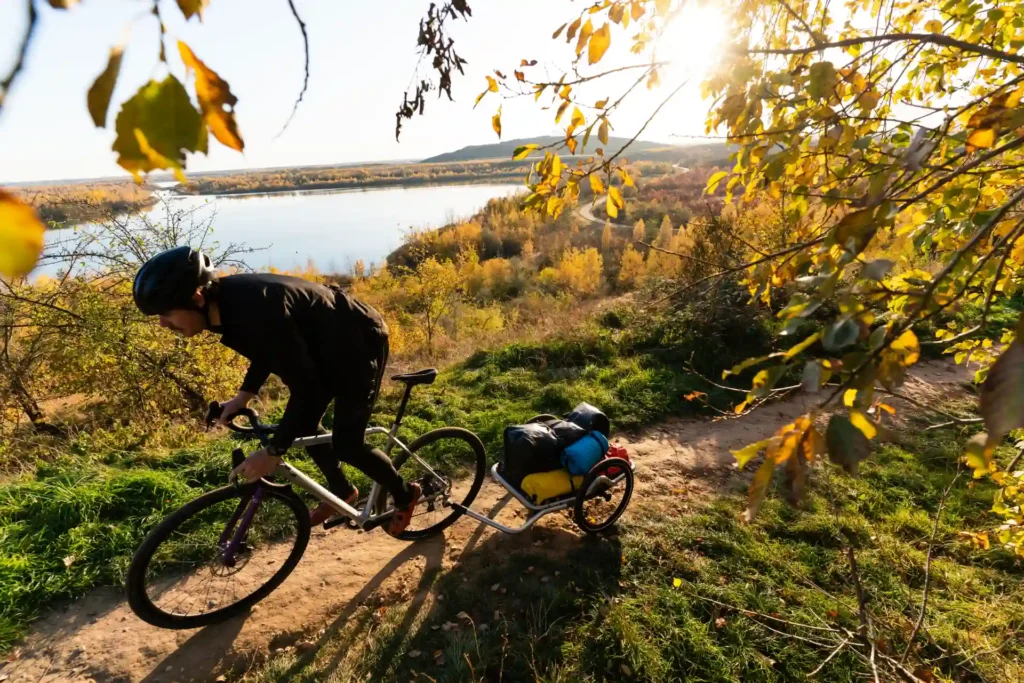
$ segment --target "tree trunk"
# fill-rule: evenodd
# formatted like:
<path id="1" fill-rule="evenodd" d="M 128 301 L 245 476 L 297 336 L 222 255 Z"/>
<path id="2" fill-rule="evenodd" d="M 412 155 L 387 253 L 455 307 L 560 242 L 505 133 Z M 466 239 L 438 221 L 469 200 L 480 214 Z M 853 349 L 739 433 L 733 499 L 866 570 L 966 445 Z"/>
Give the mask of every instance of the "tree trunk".
<path id="1" fill-rule="evenodd" d="M 45 416 L 37 401 L 30 393 L 18 376 L 12 376 L 11 381 L 11 387 L 24 413 L 30 421 L 33 428 L 36 432 L 59 436 L 63 435 L 62 430 L 45 420 Z"/>

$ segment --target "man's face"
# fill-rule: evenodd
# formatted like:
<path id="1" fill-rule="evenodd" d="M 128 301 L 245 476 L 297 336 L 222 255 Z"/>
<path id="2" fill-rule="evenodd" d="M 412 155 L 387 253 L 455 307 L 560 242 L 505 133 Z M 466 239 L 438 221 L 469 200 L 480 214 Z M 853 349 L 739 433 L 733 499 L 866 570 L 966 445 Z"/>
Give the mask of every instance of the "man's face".
<path id="1" fill-rule="evenodd" d="M 192 337 L 206 329 L 206 325 L 205 317 L 201 311 L 182 309 L 173 309 L 165 313 L 159 315 L 159 325 L 187 338 Z"/>

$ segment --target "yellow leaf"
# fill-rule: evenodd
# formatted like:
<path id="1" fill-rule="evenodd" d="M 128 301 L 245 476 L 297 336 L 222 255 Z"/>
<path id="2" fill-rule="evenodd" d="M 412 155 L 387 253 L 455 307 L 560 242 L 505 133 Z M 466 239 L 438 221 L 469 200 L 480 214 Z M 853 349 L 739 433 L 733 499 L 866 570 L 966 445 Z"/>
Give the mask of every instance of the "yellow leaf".
<path id="1" fill-rule="evenodd" d="M 858 393 L 856 389 L 849 389 L 844 392 L 843 402 L 846 407 L 852 407 L 856 399 L 857 393 Z"/>
<path id="2" fill-rule="evenodd" d="M 202 19 L 202 10 L 208 5 L 210 0 L 177 0 L 177 4 L 184 15 L 186 19 L 190 19 L 193 15 L 199 15 L 201 21 Z"/>
<path id="3" fill-rule="evenodd" d="M 0 274 L 10 277 L 18 277 L 26 275 L 32 270 L 43 248 L 45 227 L 31 207 L 18 199 L 12 194 L 0 189 Z"/>
<path id="4" fill-rule="evenodd" d="M 589 18 L 580 30 L 575 51 L 577 55 L 580 55 L 584 47 L 587 43 L 593 33 L 593 26 Z"/>
<path id="5" fill-rule="evenodd" d="M 912 365 L 917 362 L 920 356 L 920 346 L 915 333 L 909 329 L 904 332 L 891 344 L 890 349 L 899 354 L 901 363 L 905 366 Z"/>
<path id="6" fill-rule="evenodd" d="M 482 92 L 477 96 L 477 97 L 474 104 L 474 108 L 476 107 L 483 98 L 485 96 L 486 96 L 489 91 L 490 90 L 486 90 Z M 540 92 L 539 90 L 537 93 L 537 97 L 539 98 Z"/>
<path id="7" fill-rule="evenodd" d="M 584 125 L 585 121 L 585 117 L 578 108 L 579 107 L 574 107 L 570 122 L 570 125 L 574 128 Z"/>
<path id="8" fill-rule="evenodd" d="M 673 581 L 673 585 L 676 589 L 677 588 L 681 587 L 683 581 L 679 578 L 674 578 Z"/>
<path id="9" fill-rule="evenodd" d="M 1005 106 L 1009 109 L 1017 108 L 1024 96 L 1024 86 L 1021 86 L 1008 96 Z"/>
<path id="10" fill-rule="evenodd" d="M 632 178 L 628 173 L 625 168 L 619 167 L 618 171 L 622 179 L 625 186 L 630 187 L 636 187 Z"/>
<path id="11" fill-rule="evenodd" d="M 767 457 L 755 474 L 748 490 L 748 506 L 742 517 L 744 521 L 749 523 L 756 515 L 766 495 L 768 486 L 771 480 L 774 471 L 775 461 Z"/>
<path id="12" fill-rule="evenodd" d="M 598 130 L 598 137 L 600 141 L 604 144 L 608 144 L 609 130 L 607 119 L 602 119 L 602 120 Z"/>
<path id="13" fill-rule="evenodd" d="M 517 147 L 514 151 L 513 160 L 520 160 L 528 156 L 530 152 L 538 148 L 538 144 L 529 144 Z"/>
<path id="14" fill-rule="evenodd" d="M 623 209 L 625 206 L 621 192 L 618 187 L 609 185 L 608 190 L 608 197 L 614 204 L 617 209 Z"/>
<path id="15" fill-rule="evenodd" d="M 514 75 L 517 80 L 521 82 L 525 81 L 525 75 L 522 71 L 515 70 Z"/>
<path id="16" fill-rule="evenodd" d="M 871 439 L 875 437 L 877 433 L 877 429 L 862 411 L 858 410 L 850 410 L 850 422 L 863 433 L 866 438 Z"/>
<path id="17" fill-rule="evenodd" d="M 604 193 L 604 187 L 601 181 L 596 172 L 589 175 L 589 179 L 591 188 L 595 196 L 599 195 Z"/>
<path id="18" fill-rule="evenodd" d="M 556 113 L 555 123 L 559 123 L 562 116 L 569 105 L 569 101 L 563 101 L 560 105 Z"/>
<path id="19" fill-rule="evenodd" d="M 595 103 L 595 108 L 602 109 L 607 105 L 608 99 L 606 98 Z M 1022 88 L 1022 91 L 1024 91 L 1024 88 Z"/>
<path id="20" fill-rule="evenodd" d="M 96 127 L 103 128 L 106 124 L 106 118 L 113 90 L 117 80 L 122 59 L 123 51 L 123 46 L 116 46 L 110 50 L 107 65 L 104 70 L 96 79 L 87 93 L 87 105 L 89 112 Z"/>
<path id="21" fill-rule="evenodd" d="M 630 14 L 631 18 L 635 21 L 642 17 L 646 11 L 644 6 L 639 2 L 633 0 L 630 4 Z"/>
<path id="22" fill-rule="evenodd" d="M 816 332 L 792 347 L 785 352 L 784 357 L 787 360 L 792 358 L 801 353 L 815 343 L 821 336 L 821 332 Z"/>
<path id="23" fill-rule="evenodd" d="M 194 70 L 196 77 L 196 93 L 205 122 L 216 139 L 225 145 L 239 152 L 243 151 L 244 143 L 239 134 L 234 114 L 234 106 L 238 99 L 230 92 L 228 83 L 196 57 L 189 47 L 180 40 L 178 44 L 180 54 L 187 70 Z"/>
<path id="24" fill-rule="evenodd" d="M 660 80 L 659 73 L 657 69 L 652 67 L 650 74 L 646 83 L 647 89 L 652 89 L 660 84 Z"/>
<path id="25" fill-rule="evenodd" d="M 581 18 L 578 18 L 570 24 L 566 33 L 566 43 L 570 42 L 576 34 L 581 24 Z"/>
<path id="26" fill-rule="evenodd" d="M 187 184 L 187 180 L 183 174 L 181 164 L 168 158 L 152 147 L 141 129 L 137 128 L 133 131 L 135 136 L 140 150 L 148 161 L 152 168 L 167 169 L 171 169 L 179 182 L 183 184 Z"/>
<path id="27" fill-rule="evenodd" d="M 932 19 L 925 23 L 924 27 L 926 31 L 935 34 L 941 34 L 943 31 L 943 26 L 942 22 L 936 19 Z"/>
<path id="28" fill-rule="evenodd" d="M 488 75 L 485 77 L 488 83 L 488 91 L 493 92 L 498 92 L 499 90 L 498 85 L 494 78 Z"/>
<path id="29" fill-rule="evenodd" d="M 964 458 L 966 465 L 974 470 L 973 478 L 981 478 L 991 473 L 994 469 L 993 452 L 998 439 L 991 439 L 985 432 L 974 435 L 966 445 Z"/>
<path id="30" fill-rule="evenodd" d="M 865 111 L 869 111 L 875 108 L 881 98 L 881 94 L 874 90 L 869 88 L 860 94 L 857 101 L 859 106 Z"/>
<path id="31" fill-rule="evenodd" d="M 493 115 L 492 120 L 492 126 L 495 131 L 500 139 L 501 135 L 501 107 L 500 105 L 498 111 Z"/>
<path id="32" fill-rule="evenodd" d="M 973 131 L 968 138 L 966 142 L 968 151 L 973 151 L 977 149 L 985 149 L 993 146 L 995 139 L 995 131 L 991 128 L 981 128 Z"/>
<path id="33" fill-rule="evenodd" d="M 713 194 L 722 180 L 731 174 L 727 171 L 720 171 L 713 174 L 709 179 L 707 183 L 707 191 L 709 194 Z"/>
<path id="34" fill-rule="evenodd" d="M 600 61 L 609 47 L 611 40 L 610 26 L 607 23 L 591 35 L 589 42 L 588 51 L 588 62 L 592 65 Z"/>
<path id="35" fill-rule="evenodd" d="M 611 194 L 610 190 L 614 188 L 609 188 L 609 193 L 606 199 L 606 212 L 610 218 L 617 218 L 618 214 L 618 209 L 613 200 Z"/>
<path id="36" fill-rule="evenodd" d="M 671 0 L 655 0 L 655 4 L 658 15 L 664 15 L 670 10 Z"/>
<path id="37" fill-rule="evenodd" d="M 557 39 L 561 32 L 566 28 L 567 24 L 563 23 L 562 25 L 558 27 L 552 35 L 552 39 Z"/>
<path id="38" fill-rule="evenodd" d="M 772 443 L 771 438 L 753 443 L 731 452 L 736 459 L 738 468 L 742 470 L 747 463 Z"/>

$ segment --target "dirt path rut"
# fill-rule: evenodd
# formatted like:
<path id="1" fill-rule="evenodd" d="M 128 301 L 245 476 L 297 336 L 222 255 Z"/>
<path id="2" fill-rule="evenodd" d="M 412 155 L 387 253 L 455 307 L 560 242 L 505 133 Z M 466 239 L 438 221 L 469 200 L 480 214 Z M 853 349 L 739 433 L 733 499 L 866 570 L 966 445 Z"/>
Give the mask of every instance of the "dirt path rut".
<path id="1" fill-rule="evenodd" d="M 315 530 L 302 562 L 281 587 L 247 615 L 226 623 L 191 631 L 165 631 L 140 622 L 129 610 L 119 589 L 103 589 L 38 621 L 31 636 L 0 671 L 0 681 L 32 681 L 38 683 L 62 681 L 131 682 L 213 681 L 220 675 L 287 644 L 303 645 L 303 638 L 331 624 L 343 623 L 359 606 L 371 600 L 406 599 L 427 571 L 450 568 L 471 550 L 498 532 L 464 518 L 440 537 L 412 545 L 393 540 L 380 531 L 360 533 Z M 692 494 L 737 484 L 731 450 L 771 434 L 784 420 L 798 416 L 812 406 L 812 397 L 799 396 L 768 406 L 742 419 L 719 421 L 684 419 L 668 420 L 636 435 L 619 435 L 613 442 L 627 447 L 637 462 L 637 491 L 632 508 L 684 488 Z M 921 401 L 949 397 L 955 385 L 967 378 L 962 370 L 944 363 L 925 363 L 916 370 L 905 391 Z M 506 523 L 517 527 L 523 518 L 522 510 L 514 501 L 509 505 L 503 489 L 488 480 L 473 508 L 490 512 Z M 519 540 L 494 539 L 497 543 L 528 542 L 550 536 L 553 527 L 576 533 L 567 519 L 557 514 L 546 517 Z"/>

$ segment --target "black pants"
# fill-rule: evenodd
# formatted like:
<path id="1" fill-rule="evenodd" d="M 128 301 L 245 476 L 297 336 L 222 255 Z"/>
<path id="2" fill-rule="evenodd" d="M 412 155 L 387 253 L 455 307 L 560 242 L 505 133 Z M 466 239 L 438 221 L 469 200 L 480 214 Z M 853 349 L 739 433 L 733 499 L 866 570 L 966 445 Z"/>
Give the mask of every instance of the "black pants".
<path id="1" fill-rule="evenodd" d="M 389 350 L 387 333 L 368 329 L 362 337 L 362 349 L 358 343 L 346 351 L 345 365 L 352 372 L 338 385 L 342 387 L 335 398 L 333 435 L 332 444 L 320 444 L 306 448 L 307 452 L 324 475 L 331 492 L 345 500 L 354 488 L 343 473 L 340 462 L 344 462 L 360 470 L 387 490 L 398 506 L 407 503 L 410 497 L 408 487 L 389 459 L 383 452 L 364 443 L 365 432 L 380 388 L 388 358 Z M 327 431 L 318 426 L 318 433 L 323 435 Z"/>

